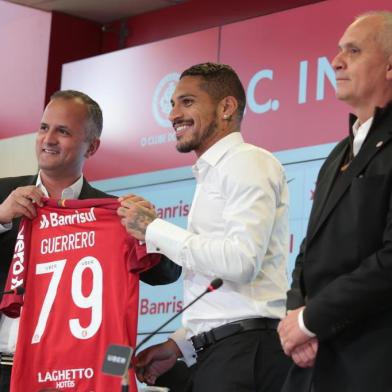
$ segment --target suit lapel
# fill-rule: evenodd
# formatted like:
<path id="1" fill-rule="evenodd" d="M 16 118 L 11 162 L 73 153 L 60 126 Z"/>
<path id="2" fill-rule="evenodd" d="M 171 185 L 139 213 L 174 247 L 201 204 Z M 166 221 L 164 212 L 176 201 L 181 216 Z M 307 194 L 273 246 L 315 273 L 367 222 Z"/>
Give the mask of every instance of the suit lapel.
<path id="1" fill-rule="evenodd" d="M 94 197 L 94 194 L 93 189 L 90 185 L 86 180 L 87 179 L 83 178 L 83 183 L 79 198 L 80 199 L 85 199 Z"/>
<path id="2" fill-rule="evenodd" d="M 315 213 L 314 215 L 312 211 L 312 226 L 309 227 L 308 236 L 308 242 L 312 239 L 336 206 L 351 184 L 354 178 L 359 177 L 369 163 L 374 157 L 379 152 L 390 142 L 392 137 L 391 130 L 386 127 L 377 129 L 376 126 L 369 134 L 368 138 L 355 158 L 345 172 L 341 174 L 341 178 L 334 184 L 334 180 L 340 167 L 344 154 L 346 150 L 341 152 L 340 156 L 332 163 L 329 176 L 322 189 L 317 191 L 318 193 L 323 192 L 318 201 Z"/>
<path id="3" fill-rule="evenodd" d="M 309 221 L 307 237 L 308 241 L 310 240 L 312 236 L 311 234 L 314 233 L 317 226 L 320 221 L 320 217 L 323 211 L 323 208 L 326 202 L 331 191 L 333 185 L 342 165 L 343 161 L 345 157 L 348 152 L 349 144 L 349 140 L 347 137 L 347 141 L 343 147 L 338 153 L 333 161 L 328 165 L 328 172 L 324 176 L 321 182 L 317 184 L 317 188 Z"/>
<path id="4" fill-rule="evenodd" d="M 29 177 L 27 185 L 36 185 L 37 181 L 38 175 L 34 175 Z"/>

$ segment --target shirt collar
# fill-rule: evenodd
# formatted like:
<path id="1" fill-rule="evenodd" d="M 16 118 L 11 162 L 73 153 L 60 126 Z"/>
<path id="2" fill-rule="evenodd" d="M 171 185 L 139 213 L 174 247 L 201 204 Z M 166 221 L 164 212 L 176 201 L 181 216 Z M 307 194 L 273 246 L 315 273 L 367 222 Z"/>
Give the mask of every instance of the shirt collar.
<path id="1" fill-rule="evenodd" d="M 243 138 L 240 132 L 232 132 L 218 141 L 202 154 L 196 162 L 192 169 L 195 177 L 198 181 L 201 175 L 205 170 L 209 166 L 213 167 L 217 165 L 221 158 L 233 147 L 244 142 Z"/>
<path id="2" fill-rule="evenodd" d="M 81 175 L 78 180 L 77 180 L 71 185 L 70 186 L 63 189 L 61 198 L 64 199 L 78 199 L 80 195 L 82 189 L 83 183 L 83 175 Z M 43 192 L 46 197 L 50 197 L 47 190 L 42 182 L 42 180 L 39 172 L 37 177 L 36 186 Z"/>
<path id="3" fill-rule="evenodd" d="M 373 117 L 372 117 L 370 118 L 362 124 L 360 124 L 359 119 L 356 120 L 352 127 L 352 131 L 355 138 L 359 132 L 367 134 L 368 133 L 373 121 Z"/>
<path id="4" fill-rule="evenodd" d="M 205 162 L 211 166 L 215 166 L 218 162 L 226 153 L 230 149 L 234 146 L 240 144 L 244 142 L 242 136 L 239 132 L 232 132 L 218 141 L 202 154 L 196 163 L 197 166 L 201 162 Z"/>

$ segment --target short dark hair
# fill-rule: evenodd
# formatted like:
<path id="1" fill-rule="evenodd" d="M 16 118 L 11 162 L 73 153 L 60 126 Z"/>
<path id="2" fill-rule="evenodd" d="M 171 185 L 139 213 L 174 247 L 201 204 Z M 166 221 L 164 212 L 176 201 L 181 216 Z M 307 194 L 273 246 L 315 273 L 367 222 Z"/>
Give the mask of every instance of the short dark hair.
<path id="1" fill-rule="evenodd" d="M 82 101 L 85 105 L 87 110 L 88 115 L 87 119 L 86 140 L 91 141 L 95 139 L 99 139 L 101 135 L 103 126 L 103 118 L 102 111 L 98 103 L 86 94 L 79 91 L 73 90 L 60 90 L 51 95 L 50 100 L 58 99 L 73 100 L 78 100 Z"/>
<path id="2" fill-rule="evenodd" d="M 246 96 L 244 88 L 237 74 L 229 65 L 208 62 L 195 65 L 182 72 L 180 79 L 186 76 L 199 76 L 205 81 L 201 84 L 201 88 L 205 90 L 211 97 L 217 101 L 219 101 L 227 96 L 232 96 L 237 99 L 238 104 L 237 117 L 240 122 L 242 119 L 246 103 Z"/>

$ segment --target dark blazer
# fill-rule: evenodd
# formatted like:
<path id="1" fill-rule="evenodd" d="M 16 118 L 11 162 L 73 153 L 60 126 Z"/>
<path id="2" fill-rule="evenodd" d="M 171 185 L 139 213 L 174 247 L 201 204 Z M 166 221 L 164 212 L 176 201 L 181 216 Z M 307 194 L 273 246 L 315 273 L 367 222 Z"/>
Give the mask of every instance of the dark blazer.
<path id="1" fill-rule="evenodd" d="M 144 282 L 153 285 L 169 284 L 176 281 L 179 277 L 181 273 L 181 267 L 174 263 L 164 256 L 161 256 L 161 262 L 149 270 L 140 274 L 140 279 Z M 0 291 L 4 290 L 9 268 L 11 263 L 20 219 L 14 219 L 12 229 L 4 233 L 0 234 Z M 12 191 L 18 187 L 35 184 L 37 179 L 36 175 L 31 176 L 10 177 L 0 179 L 0 204 L 4 201 Z M 84 179 L 82 188 L 79 199 L 115 197 L 93 187 Z"/>
<path id="2" fill-rule="evenodd" d="M 319 173 L 314 200 L 306 237 L 301 246 L 294 271 L 292 288 L 288 293 L 288 310 L 306 304 L 304 315 L 305 325 L 316 334 L 319 340 L 319 348 L 314 368 L 310 370 L 292 369 L 287 381 L 284 391 L 309 392 L 309 379 L 313 376 L 313 392 L 381 392 L 392 391 L 392 374 L 390 362 L 392 355 L 392 141 L 392 104 L 383 109 L 376 109 L 373 123 L 367 138 L 360 151 L 343 173 L 340 169 L 350 150 L 350 139 L 346 138 L 336 146 L 326 160 Z M 351 126 L 356 118 L 351 116 Z"/>

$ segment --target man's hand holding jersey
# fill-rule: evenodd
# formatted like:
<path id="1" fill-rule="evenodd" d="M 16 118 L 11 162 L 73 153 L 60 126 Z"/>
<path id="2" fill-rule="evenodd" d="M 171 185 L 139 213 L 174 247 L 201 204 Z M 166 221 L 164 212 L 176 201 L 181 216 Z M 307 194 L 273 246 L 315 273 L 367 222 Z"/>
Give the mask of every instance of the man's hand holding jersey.
<path id="1" fill-rule="evenodd" d="M 5 200 L 0 205 L 0 224 L 6 224 L 10 223 L 13 219 L 24 216 L 28 218 L 33 219 L 36 215 L 36 211 L 34 203 L 42 207 L 42 203 L 41 199 L 44 195 L 41 190 L 37 187 L 33 185 L 28 186 L 20 187 L 13 190 Z"/>
<path id="2" fill-rule="evenodd" d="M 151 222 L 157 218 L 157 214 L 154 207 L 150 202 L 139 196 L 131 194 L 130 195 L 123 196 L 118 199 L 121 204 L 117 211 L 122 223 L 126 229 L 128 233 L 137 239 L 144 241 L 147 227 Z"/>

